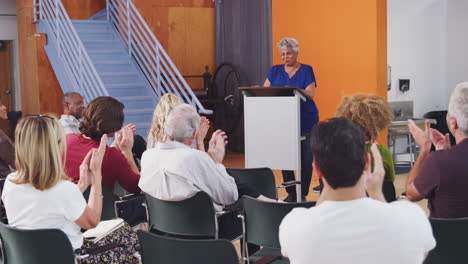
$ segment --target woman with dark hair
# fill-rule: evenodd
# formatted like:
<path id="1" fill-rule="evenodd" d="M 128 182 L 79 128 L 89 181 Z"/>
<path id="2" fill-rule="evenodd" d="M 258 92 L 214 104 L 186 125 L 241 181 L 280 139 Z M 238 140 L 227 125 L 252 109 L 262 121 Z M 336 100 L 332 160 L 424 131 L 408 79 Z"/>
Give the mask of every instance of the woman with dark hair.
<path id="1" fill-rule="evenodd" d="M 132 149 L 134 137 L 131 128 L 126 127 L 122 129 L 124 118 L 124 104 L 111 97 L 97 97 L 88 104 L 79 128 L 82 134 L 71 134 L 67 135 L 66 173 L 73 181 L 79 185 L 81 192 L 85 191 L 85 186 L 79 184 L 79 167 L 89 150 L 97 147 L 102 136 L 106 134 L 110 136 L 115 135 L 115 140 L 112 148 L 107 146 L 102 166 L 102 183 L 109 186 L 112 191 L 116 180 L 127 192 L 137 193 L 141 191 L 138 187 L 138 182 L 140 178 L 140 173 L 136 164 L 133 158 Z"/>

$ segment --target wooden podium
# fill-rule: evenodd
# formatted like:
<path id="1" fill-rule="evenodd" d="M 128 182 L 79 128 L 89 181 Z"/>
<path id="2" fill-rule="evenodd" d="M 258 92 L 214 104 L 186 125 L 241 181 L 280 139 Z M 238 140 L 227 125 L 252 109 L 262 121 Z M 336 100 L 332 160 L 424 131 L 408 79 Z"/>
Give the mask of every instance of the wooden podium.
<path id="1" fill-rule="evenodd" d="M 306 96 L 301 89 L 294 87 L 262 87 L 256 86 L 252 87 L 240 87 L 244 97 L 245 144 L 245 168 L 266 167 L 277 170 L 296 170 L 297 181 L 301 182 L 301 152 L 300 143 L 301 139 L 300 120 L 300 104 L 301 100 L 306 100 Z M 296 184 L 297 202 L 301 201 L 301 184 Z"/>

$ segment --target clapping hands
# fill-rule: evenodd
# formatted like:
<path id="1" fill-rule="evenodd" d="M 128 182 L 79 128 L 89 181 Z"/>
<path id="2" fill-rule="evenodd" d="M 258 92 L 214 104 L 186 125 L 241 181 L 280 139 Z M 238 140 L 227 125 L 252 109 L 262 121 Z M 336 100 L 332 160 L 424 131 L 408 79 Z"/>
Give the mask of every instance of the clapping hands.
<path id="1" fill-rule="evenodd" d="M 209 143 L 209 146 L 208 153 L 214 161 L 216 163 L 222 163 L 223 160 L 225 155 L 225 146 L 226 146 L 228 142 L 226 133 L 221 130 L 216 130 L 213 134 Z"/>
<path id="2" fill-rule="evenodd" d="M 101 174 L 102 167 L 102 163 L 105 152 L 108 139 L 108 135 L 103 135 L 100 142 L 98 149 L 92 148 L 87 154 L 82 162 L 80 166 L 80 179 L 78 183 L 79 188 L 82 192 L 87 189 L 90 185 L 101 184 L 102 178 L 102 172 Z"/>
<path id="3" fill-rule="evenodd" d="M 367 176 L 367 192 L 371 198 L 379 200 L 385 200 L 382 191 L 382 187 L 385 174 L 385 170 L 384 170 L 382 158 L 375 142 L 371 147 L 371 151 L 374 162 L 373 161 L 374 168 L 372 172 L 371 165 L 369 165 L 366 172 Z"/>

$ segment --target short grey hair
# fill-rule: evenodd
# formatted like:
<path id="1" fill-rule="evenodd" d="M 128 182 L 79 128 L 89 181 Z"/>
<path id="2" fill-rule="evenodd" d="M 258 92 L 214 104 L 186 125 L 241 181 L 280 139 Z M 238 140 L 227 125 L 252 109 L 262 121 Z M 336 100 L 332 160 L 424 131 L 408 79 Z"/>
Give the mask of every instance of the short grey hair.
<path id="1" fill-rule="evenodd" d="M 299 50 L 299 45 L 296 39 L 287 37 L 281 39 L 277 44 L 278 49 L 282 50 L 283 49 L 287 49 L 289 46 L 294 52 L 298 52 Z"/>
<path id="2" fill-rule="evenodd" d="M 70 100 L 74 95 L 78 95 L 82 97 L 81 94 L 80 94 L 77 92 L 68 92 L 64 94 L 62 98 L 62 104 L 64 104 Z"/>
<path id="3" fill-rule="evenodd" d="M 183 142 L 190 138 L 194 133 L 198 129 L 200 121 L 200 117 L 197 112 L 195 108 L 191 105 L 187 104 L 179 104 L 171 111 L 167 119 L 165 126 L 165 132 L 166 136 L 172 140 L 179 142 Z"/>
<path id="4" fill-rule="evenodd" d="M 468 137 L 468 82 L 464 82 L 457 85 L 451 95 L 449 102 L 448 108 L 448 112 L 456 119 L 458 126 L 464 135 Z"/>

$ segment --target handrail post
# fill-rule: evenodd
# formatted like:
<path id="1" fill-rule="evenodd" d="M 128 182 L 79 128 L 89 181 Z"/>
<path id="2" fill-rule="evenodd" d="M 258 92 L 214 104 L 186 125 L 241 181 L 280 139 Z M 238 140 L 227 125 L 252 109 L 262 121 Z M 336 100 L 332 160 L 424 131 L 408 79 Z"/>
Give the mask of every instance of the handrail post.
<path id="1" fill-rule="evenodd" d="M 128 44 L 129 54 L 130 58 L 132 54 L 132 47 L 131 30 L 130 11 L 131 13 L 130 6 L 130 0 L 128 0 L 126 1 L 127 15 L 127 32 Z"/>
<path id="2" fill-rule="evenodd" d="M 158 99 L 161 98 L 162 94 L 161 77 L 161 71 L 160 54 L 159 49 L 160 49 L 158 45 L 156 45 L 156 52 L 155 56 L 156 64 L 156 79 L 157 77 L 156 83 L 157 85 L 156 90 L 158 98 Z"/>
<path id="3" fill-rule="evenodd" d="M 59 5 L 58 1 L 60 0 L 55 0 L 55 21 L 57 34 L 56 35 L 57 43 L 58 57 L 61 57 L 61 38 L 60 34 L 59 19 Z"/>
<path id="4" fill-rule="evenodd" d="M 110 16 L 109 11 L 110 13 L 109 5 L 109 3 L 110 5 L 109 0 L 106 0 L 106 11 L 107 21 L 110 22 Z"/>

